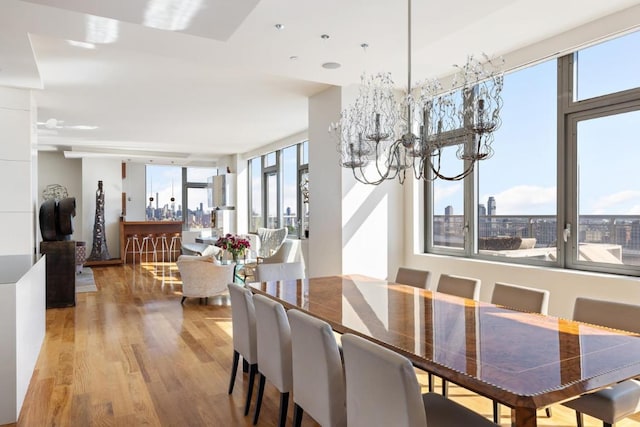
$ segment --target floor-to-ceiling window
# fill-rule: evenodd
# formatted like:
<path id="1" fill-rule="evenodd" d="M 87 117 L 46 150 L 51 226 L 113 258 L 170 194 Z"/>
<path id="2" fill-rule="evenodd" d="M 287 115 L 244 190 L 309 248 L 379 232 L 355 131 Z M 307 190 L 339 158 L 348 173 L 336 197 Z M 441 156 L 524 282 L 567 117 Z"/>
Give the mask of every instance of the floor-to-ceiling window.
<path id="1" fill-rule="evenodd" d="M 297 144 L 286 147 L 249 160 L 249 230 L 254 232 L 260 227 L 274 228 L 287 227 L 290 237 L 301 237 L 308 222 L 308 140 Z"/>
<path id="2" fill-rule="evenodd" d="M 169 220 L 184 221 L 184 229 L 205 229 L 210 227 L 211 219 L 211 207 L 209 202 L 208 179 L 218 173 L 216 168 L 198 167 L 186 167 L 163 165 L 146 165 L 146 191 L 147 197 L 146 220 Z"/>
<path id="3" fill-rule="evenodd" d="M 503 261 L 635 275 L 640 275 L 640 187 L 635 178 L 635 170 L 640 158 L 640 145 L 635 141 L 640 130 L 640 61 L 634 53 L 640 46 L 640 33 L 632 33 L 577 51 L 572 54 L 513 71 L 506 75 L 503 94 L 502 125 L 495 136 L 493 157 L 478 163 L 473 173 L 462 181 L 449 182 L 436 179 L 425 184 L 425 245 L 427 252 Z M 461 162 L 445 150 L 442 167 L 457 168 Z"/>

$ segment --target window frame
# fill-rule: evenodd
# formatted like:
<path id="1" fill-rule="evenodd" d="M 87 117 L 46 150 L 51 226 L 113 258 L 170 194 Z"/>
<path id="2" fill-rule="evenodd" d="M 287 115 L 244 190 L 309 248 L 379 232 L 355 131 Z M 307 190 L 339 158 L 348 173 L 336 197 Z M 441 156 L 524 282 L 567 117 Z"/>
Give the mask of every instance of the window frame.
<path id="1" fill-rule="evenodd" d="M 557 148 L 556 205 L 556 261 L 527 258 L 510 258 L 480 253 L 478 249 L 478 167 L 463 180 L 464 204 L 463 210 L 465 231 L 463 248 L 454 249 L 433 245 L 434 223 L 433 183 L 428 180 L 424 182 L 423 197 L 425 215 L 423 240 L 425 253 L 475 259 L 503 263 L 538 266 L 634 276 L 640 276 L 640 266 L 579 261 L 578 246 L 578 188 L 577 125 L 580 121 L 640 110 L 640 87 L 625 90 L 585 99 L 575 100 L 576 60 L 579 50 L 556 59 L 557 67 L 557 131 L 556 144 Z M 566 244 L 563 239 L 563 233 L 568 223 L 573 230 Z"/>
<path id="2" fill-rule="evenodd" d="M 285 210 L 283 192 L 284 181 L 283 174 L 283 155 L 285 149 L 296 146 L 296 201 L 295 205 L 297 210 L 296 215 L 296 219 L 298 235 L 289 234 L 289 238 L 302 238 L 304 231 L 301 226 L 304 224 L 303 212 L 304 204 L 301 197 L 300 187 L 301 183 L 301 177 L 305 171 L 308 173 L 308 163 L 303 163 L 304 146 L 306 143 L 308 152 L 308 140 L 304 140 L 298 143 L 289 145 L 273 151 L 254 157 L 247 159 L 248 173 L 249 178 L 248 181 L 248 228 L 250 232 L 256 232 L 252 226 L 252 217 L 251 213 L 253 209 L 252 203 L 253 197 L 252 183 L 253 179 L 252 162 L 259 158 L 260 168 L 261 203 L 262 223 L 257 226 L 261 227 L 265 227 L 267 223 L 267 215 L 268 211 L 267 200 L 267 186 L 268 176 L 275 175 L 277 180 L 277 221 L 278 227 L 282 227 L 284 223 L 283 217 Z M 275 153 L 275 164 L 266 167 L 267 158 Z"/>

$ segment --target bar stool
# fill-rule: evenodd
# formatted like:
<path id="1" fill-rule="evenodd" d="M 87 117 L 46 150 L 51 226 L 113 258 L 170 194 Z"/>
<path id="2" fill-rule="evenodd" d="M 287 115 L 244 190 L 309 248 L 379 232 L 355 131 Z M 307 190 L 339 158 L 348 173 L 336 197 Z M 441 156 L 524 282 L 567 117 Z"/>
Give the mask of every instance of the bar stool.
<path id="1" fill-rule="evenodd" d="M 142 255 L 145 254 L 145 262 L 148 262 L 148 258 L 149 254 L 152 254 L 153 262 L 157 262 L 156 245 L 155 234 L 150 233 L 144 236 L 140 245 L 140 262 L 142 262 Z"/>
<path id="2" fill-rule="evenodd" d="M 127 254 L 132 254 L 132 261 L 135 265 L 135 256 L 140 253 L 141 249 L 141 244 L 137 234 L 131 234 L 126 236 L 126 241 L 124 255 L 124 264 L 126 264 Z M 131 251 L 128 250 L 131 245 Z"/>
<path id="3" fill-rule="evenodd" d="M 179 233 L 173 233 L 172 235 L 170 244 L 169 249 L 169 260 L 171 263 L 173 254 L 177 252 L 178 256 L 180 254 L 181 250 L 181 233 L 177 232 Z M 180 248 L 178 248 L 178 245 L 180 245 Z"/>
<path id="4" fill-rule="evenodd" d="M 155 240 L 156 246 L 156 250 L 160 250 L 162 254 L 162 261 L 164 264 L 165 260 L 165 251 L 168 255 L 170 253 L 169 248 L 169 244 L 168 240 L 167 235 L 166 233 L 161 233 L 156 235 Z"/>

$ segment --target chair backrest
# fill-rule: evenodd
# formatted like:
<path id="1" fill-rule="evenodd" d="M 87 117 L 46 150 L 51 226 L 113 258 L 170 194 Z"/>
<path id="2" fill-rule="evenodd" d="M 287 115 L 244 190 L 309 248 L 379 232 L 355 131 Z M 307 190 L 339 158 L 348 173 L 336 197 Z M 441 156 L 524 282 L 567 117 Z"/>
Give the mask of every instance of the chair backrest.
<path id="1" fill-rule="evenodd" d="M 583 322 L 636 333 L 640 333 L 640 306 L 636 305 L 609 301 L 578 297 L 575 302 L 573 316 L 574 320 Z"/>
<path id="2" fill-rule="evenodd" d="M 226 292 L 227 288 L 227 284 L 233 281 L 234 269 L 234 264 L 222 265 L 216 264 L 211 256 L 206 257 L 181 255 L 176 263 L 179 270 L 182 282 L 182 290 L 183 296 L 190 297 L 207 297 L 212 296 Z"/>
<path id="3" fill-rule="evenodd" d="M 201 235 L 201 231 L 199 230 L 195 231 L 183 230 L 181 239 L 182 243 L 196 243 L 195 239 Z"/>
<path id="4" fill-rule="evenodd" d="M 285 226 L 285 228 L 272 229 L 266 228 L 258 228 L 257 233 L 260 239 L 260 246 L 258 256 L 263 257 L 268 257 L 272 255 L 278 248 L 283 242 L 287 238 L 288 230 Z"/>
<path id="5" fill-rule="evenodd" d="M 303 262 L 303 259 L 300 240 L 285 239 L 278 248 L 272 255 L 267 257 L 262 260 L 263 263 L 273 263 L 296 262 Z"/>
<path id="6" fill-rule="evenodd" d="M 283 305 L 262 295 L 254 295 L 253 300 L 255 308 L 256 320 L 258 361 L 259 371 L 282 393 L 291 392 L 293 388 L 292 366 L 291 332 L 288 319 Z"/>
<path id="7" fill-rule="evenodd" d="M 404 267 L 398 267 L 397 274 L 395 280 L 396 283 L 408 285 L 420 288 L 427 289 L 430 272 L 425 270 L 421 270 L 408 268 Z"/>
<path id="8" fill-rule="evenodd" d="M 437 292 L 440 292 L 456 296 L 477 300 L 479 299 L 480 286 L 481 282 L 479 279 L 443 274 L 441 274 L 438 283 Z"/>
<path id="9" fill-rule="evenodd" d="M 426 415 L 420 389 L 413 366 L 407 358 L 381 346 L 351 334 L 344 334 L 342 338 L 346 383 L 346 394 L 348 427 L 389 426 L 407 426 L 416 427 L 427 426 Z"/>
<path id="10" fill-rule="evenodd" d="M 294 308 L 287 312 L 291 328 L 292 344 L 293 400 L 321 425 L 326 427 L 346 426 L 345 387 L 344 375 L 338 346 L 329 324 Z"/>
<path id="11" fill-rule="evenodd" d="M 233 345 L 234 349 L 250 364 L 257 364 L 257 341 L 255 309 L 251 292 L 247 289 L 240 285 L 229 283 L 228 288 L 231 299 L 232 317 Z"/>
<path id="12" fill-rule="evenodd" d="M 281 263 L 271 263 L 265 264 L 261 263 L 257 264 L 255 274 L 255 281 L 261 282 L 285 280 L 295 280 L 304 278 L 304 268 L 302 263 L 298 262 L 285 262 Z"/>
<path id="13" fill-rule="evenodd" d="M 511 309 L 526 312 L 548 314 L 549 291 L 545 290 L 521 286 L 512 284 L 497 282 L 494 286 L 491 303 L 504 306 Z"/>

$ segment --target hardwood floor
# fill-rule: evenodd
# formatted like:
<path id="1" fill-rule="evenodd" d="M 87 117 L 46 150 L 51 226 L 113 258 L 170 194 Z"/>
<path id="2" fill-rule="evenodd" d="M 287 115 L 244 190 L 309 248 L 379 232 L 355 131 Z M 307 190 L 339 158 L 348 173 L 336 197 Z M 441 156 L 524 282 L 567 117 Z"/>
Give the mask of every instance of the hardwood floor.
<path id="1" fill-rule="evenodd" d="M 175 264 L 93 267 L 98 292 L 77 294 L 77 306 L 73 308 L 47 310 L 47 333 L 17 426 L 252 426 L 252 416 L 244 417 L 243 412 L 247 381 L 246 375 L 238 375 L 233 395 L 227 394 L 232 351 L 230 308 L 224 298 L 212 301 L 206 306 L 198 304 L 198 299 L 187 299 L 184 306 L 180 305 L 181 285 Z M 451 384 L 450 394 L 453 399 L 490 418 L 492 402 Z M 259 426 L 276 426 L 280 395 L 267 382 Z M 538 425 L 575 427 L 574 413 L 560 406 L 555 406 L 551 420 L 540 410 Z M 639 426 L 640 417 L 617 423 L 618 427 Z M 509 410 L 502 408 L 502 425 L 509 425 Z M 601 426 L 598 421 L 585 416 L 586 426 Z M 302 426 L 317 425 L 306 415 Z M 421 384 L 426 384 L 426 375 L 418 374 Z M 292 422 L 292 405 L 290 403 L 288 425 Z"/>

